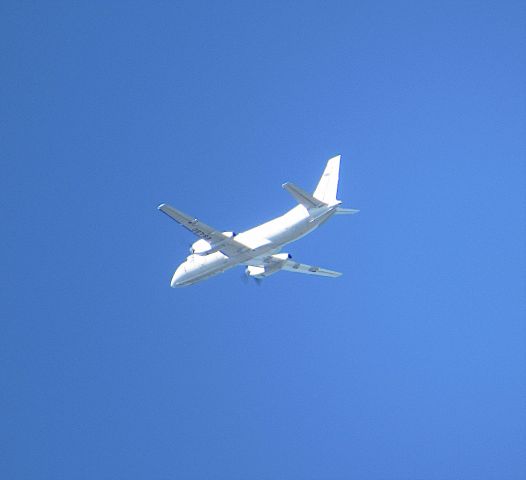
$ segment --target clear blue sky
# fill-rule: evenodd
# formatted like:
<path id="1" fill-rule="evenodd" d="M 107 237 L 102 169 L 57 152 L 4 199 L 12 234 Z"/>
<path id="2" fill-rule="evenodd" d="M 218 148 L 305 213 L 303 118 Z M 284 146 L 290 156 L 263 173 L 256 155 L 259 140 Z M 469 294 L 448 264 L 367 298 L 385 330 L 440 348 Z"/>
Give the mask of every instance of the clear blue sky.
<path id="1" fill-rule="evenodd" d="M 526 478 L 526 203 L 525 186 L 526 120 L 525 3 L 521 1 L 369 2 L 3 2 L 0 7 L 1 40 L 2 266 L 0 341 L 1 379 L 0 477 L 8 479 L 219 479 L 512 480 Z M 339 280 L 280 273 L 258 286 L 243 284 L 239 268 L 191 288 L 173 290 L 168 286 L 175 266 L 186 256 L 192 236 L 155 209 L 165 201 L 225 230 L 243 230 L 276 216 L 295 204 L 279 186 L 287 180 L 312 190 L 329 156 L 342 153 L 340 196 L 345 206 L 362 209 L 358 216 L 337 218 L 287 249 L 299 260 L 346 272 Z"/>

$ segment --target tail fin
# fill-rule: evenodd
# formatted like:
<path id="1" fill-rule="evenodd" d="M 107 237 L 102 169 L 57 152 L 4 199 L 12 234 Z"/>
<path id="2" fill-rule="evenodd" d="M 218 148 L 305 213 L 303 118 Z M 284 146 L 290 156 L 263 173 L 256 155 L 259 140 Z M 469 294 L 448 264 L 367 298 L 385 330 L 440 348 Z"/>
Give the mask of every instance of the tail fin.
<path id="1" fill-rule="evenodd" d="M 341 154 L 328 160 L 326 167 L 314 193 L 313 196 L 324 203 L 331 205 L 338 203 L 336 196 L 338 186 L 340 162 Z"/>

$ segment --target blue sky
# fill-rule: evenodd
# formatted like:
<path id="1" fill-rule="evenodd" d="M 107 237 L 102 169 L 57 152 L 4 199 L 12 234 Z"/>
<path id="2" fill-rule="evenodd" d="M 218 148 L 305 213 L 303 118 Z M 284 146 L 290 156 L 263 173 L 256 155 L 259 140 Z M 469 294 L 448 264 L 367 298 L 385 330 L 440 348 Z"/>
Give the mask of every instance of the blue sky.
<path id="1" fill-rule="evenodd" d="M 13 479 L 398 479 L 518 479 L 526 477 L 526 245 L 525 190 L 526 117 L 525 2 L 7 2 L 0 6 L 2 65 L 2 257 L 3 271 L 0 334 L 1 477 Z M 342 153 L 340 196 L 345 206 L 361 209 L 359 216 L 337 218 L 287 249 L 296 259 L 345 272 L 336 280 L 281 273 L 257 286 L 243 284 L 239 268 L 191 288 L 171 290 L 168 281 L 194 238 L 155 209 L 165 201 L 224 230 L 244 230 L 276 216 L 295 204 L 279 186 L 287 180 L 313 190 L 328 157 Z"/>

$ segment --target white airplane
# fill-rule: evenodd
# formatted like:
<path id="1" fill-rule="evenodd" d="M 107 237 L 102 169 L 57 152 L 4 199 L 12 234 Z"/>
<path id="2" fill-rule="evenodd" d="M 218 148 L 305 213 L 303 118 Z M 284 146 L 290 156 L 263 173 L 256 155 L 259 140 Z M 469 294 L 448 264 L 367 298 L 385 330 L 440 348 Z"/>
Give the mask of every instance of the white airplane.
<path id="1" fill-rule="evenodd" d="M 358 210 L 341 208 L 341 201 L 336 199 L 339 175 L 340 154 L 329 160 L 317 187 L 312 195 L 289 182 L 282 185 L 300 204 L 283 215 L 256 227 L 238 234 L 231 232 L 222 232 L 164 203 L 157 208 L 201 239 L 191 245 L 190 255 L 176 270 L 171 281 L 171 287 L 179 287 L 194 284 L 239 265 L 246 265 L 246 276 L 258 279 L 267 277 L 281 270 L 328 277 L 339 277 L 342 273 L 296 262 L 289 253 L 279 253 L 283 246 L 296 240 L 311 232 L 334 215 L 358 213 Z"/>

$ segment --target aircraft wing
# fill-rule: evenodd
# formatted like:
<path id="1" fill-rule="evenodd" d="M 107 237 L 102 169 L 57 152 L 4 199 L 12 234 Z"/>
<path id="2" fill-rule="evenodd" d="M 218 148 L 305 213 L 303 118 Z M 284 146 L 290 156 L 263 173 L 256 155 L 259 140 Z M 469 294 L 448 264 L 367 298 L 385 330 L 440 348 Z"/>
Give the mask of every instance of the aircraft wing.
<path id="1" fill-rule="evenodd" d="M 287 260 L 281 269 L 287 271 L 295 272 L 299 273 L 329 277 L 338 277 L 342 275 L 342 273 L 319 267 L 298 263 L 292 260 Z"/>
<path id="2" fill-rule="evenodd" d="M 246 251 L 247 247 L 238 242 L 234 239 L 226 235 L 220 231 L 208 225 L 194 217 L 190 216 L 171 206 L 163 203 L 157 208 L 161 211 L 177 222 L 198 237 L 207 241 L 212 245 L 219 245 L 218 250 L 230 257 Z"/>
<path id="3" fill-rule="evenodd" d="M 282 253 L 261 257 L 257 257 L 244 264 L 266 268 L 265 269 L 266 273 L 262 276 L 267 276 L 278 271 L 282 270 L 305 274 L 329 277 L 338 277 L 342 275 L 342 273 L 319 267 L 300 263 L 290 258 L 289 254 Z"/>

